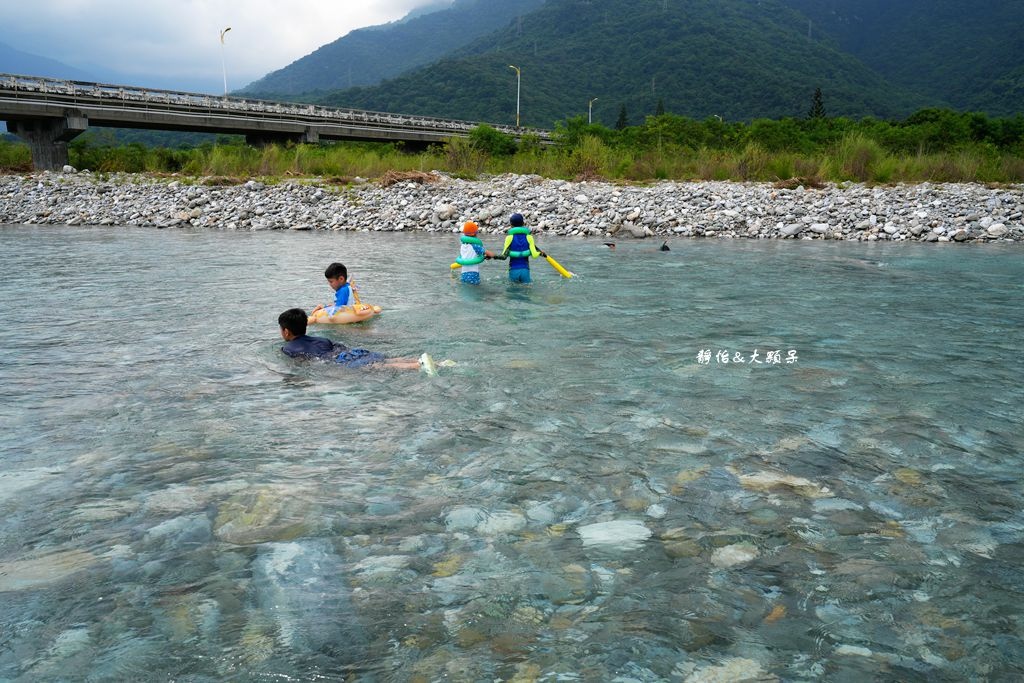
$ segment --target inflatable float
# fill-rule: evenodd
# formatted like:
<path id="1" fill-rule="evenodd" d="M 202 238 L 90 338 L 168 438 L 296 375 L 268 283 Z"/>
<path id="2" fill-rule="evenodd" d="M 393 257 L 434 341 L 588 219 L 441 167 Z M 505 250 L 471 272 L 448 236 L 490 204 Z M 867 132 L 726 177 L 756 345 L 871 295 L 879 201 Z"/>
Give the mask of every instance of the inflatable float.
<path id="1" fill-rule="evenodd" d="M 361 304 L 338 307 L 332 314 L 327 308 L 315 311 L 308 317 L 308 324 L 348 324 L 361 322 L 371 319 L 382 311 L 380 306 Z"/>
<path id="2" fill-rule="evenodd" d="M 327 308 L 322 308 L 314 311 L 309 316 L 307 325 L 347 325 L 351 323 L 362 323 L 381 312 L 381 307 L 363 303 L 358 303 L 352 306 L 341 306 L 332 312 Z"/>
<path id="3" fill-rule="evenodd" d="M 363 322 L 372 318 L 383 311 L 380 306 L 365 304 L 361 302 L 357 291 L 354 286 L 354 281 L 349 280 L 354 304 L 338 307 L 332 306 L 315 310 L 308 317 L 307 324 L 347 324 Z"/>

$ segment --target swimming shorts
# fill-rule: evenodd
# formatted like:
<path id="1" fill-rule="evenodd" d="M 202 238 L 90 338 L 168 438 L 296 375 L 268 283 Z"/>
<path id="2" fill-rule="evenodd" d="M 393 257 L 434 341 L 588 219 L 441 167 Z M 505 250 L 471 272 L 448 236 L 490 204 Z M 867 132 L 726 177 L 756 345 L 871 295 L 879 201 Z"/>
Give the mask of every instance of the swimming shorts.
<path id="1" fill-rule="evenodd" d="M 529 268 L 509 269 L 509 278 L 512 283 L 522 283 L 527 284 L 531 283 L 530 270 Z"/>
<path id="2" fill-rule="evenodd" d="M 480 272 L 463 272 L 461 275 L 461 282 L 468 284 L 478 285 L 481 283 Z"/>
<path id="3" fill-rule="evenodd" d="M 387 358 L 381 354 L 364 349 L 350 349 L 341 353 L 335 358 L 335 362 L 345 366 L 353 368 L 362 367 L 378 362 L 384 361 Z"/>

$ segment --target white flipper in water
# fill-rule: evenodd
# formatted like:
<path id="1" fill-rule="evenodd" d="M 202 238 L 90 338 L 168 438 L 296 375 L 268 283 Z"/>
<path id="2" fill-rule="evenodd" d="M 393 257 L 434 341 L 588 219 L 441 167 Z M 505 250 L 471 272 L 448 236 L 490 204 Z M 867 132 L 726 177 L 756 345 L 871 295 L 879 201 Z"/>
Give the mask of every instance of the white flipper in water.
<path id="1" fill-rule="evenodd" d="M 432 357 L 427 353 L 423 353 L 419 358 L 420 370 L 430 376 L 437 376 L 437 367 Z"/>

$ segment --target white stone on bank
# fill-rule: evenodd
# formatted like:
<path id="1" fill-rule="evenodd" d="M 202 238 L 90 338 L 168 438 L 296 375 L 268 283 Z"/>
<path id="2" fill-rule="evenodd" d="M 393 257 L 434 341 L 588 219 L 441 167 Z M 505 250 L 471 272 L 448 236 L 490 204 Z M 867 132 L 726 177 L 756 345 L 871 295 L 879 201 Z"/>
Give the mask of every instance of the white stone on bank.
<path id="1" fill-rule="evenodd" d="M 237 185 L 203 185 L 201 178 L 164 182 L 151 176 L 127 174 L 95 175 L 84 172 L 70 174 L 45 173 L 0 177 L 0 223 L 133 226 L 165 228 L 180 227 L 247 231 L 276 230 L 417 231 L 449 235 L 471 218 L 480 225 L 482 235 L 504 233 L 510 213 L 524 213 L 528 224 L 540 233 L 564 236 L 646 238 L 658 236 L 761 239 L 825 239 L 858 241 L 983 242 L 1024 240 L 1024 193 L 1021 186 L 990 188 L 976 184 L 925 184 L 876 187 L 853 184 L 829 185 L 819 189 L 782 189 L 766 183 L 698 182 L 663 182 L 644 187 L 598 182 L 573 183 L 531 176 L 505 175 L 475 182 L 436 174 L 436 183 L 401 182 L 386 188 L 376 183 L 355 183 L 343 189 L 316 178 L 269 183 L 253 179 Z"/>

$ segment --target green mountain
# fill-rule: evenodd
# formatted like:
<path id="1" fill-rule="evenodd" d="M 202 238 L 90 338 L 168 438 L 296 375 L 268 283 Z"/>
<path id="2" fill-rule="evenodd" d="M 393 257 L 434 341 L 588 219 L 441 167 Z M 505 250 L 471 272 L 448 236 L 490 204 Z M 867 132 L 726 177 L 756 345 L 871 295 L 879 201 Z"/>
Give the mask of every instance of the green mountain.
<path id="1" fill-rule="evenodd" d="M 354 86 L 371 85 L 414 68 L 432 63 L 444 55 L 504 26 L 514 19 L 540 7 L 546 0 L 453 0 L 439 5 L 450 5 L 444 9 L 421 9 L 398 22 L 356 30 L 305 57 L 246 86 L 238 93 L 250 96 L 285 99 L 308 93 L 337 90 Z"/>
<path id="2" fill-rule="evenodd" d="M 663 106 L 666 111 L 696 118 L 718 116 L 732 120 L 806 115 L 816 88 L 821 88 L 828 116 L 900 116 L 927 105 L 942 104 L 896 87 L 855 57 L 843 52 L 835 39 L 808 39 L 807 17 L 778 0 L 615 0 L 549 0 L 541 8 L 497 32 L 480 39 L 425 68 L 413 70 L 377 86 L 344 90 L 319 98 L 328 104 L 511 124 L 515 122 L 516 74 L 508 65 L 520 66 L 522 77 L 520 110 L 523 125 L 550 128 L 555 121 L 587 113 L 589 101 L 594 98 L 594 120 L 614 125 L 623 105 L 634 123 Z"/>
<path id="3" fill-rule="evenodd" d="M 977 110 L 999 116 L 1016 115 L 1024 110 L 1024 3 L 1020 0 L 987 0 L 983 3 L 960 0 L 784 0 L 785 4 L 807 16 L 812 34 L 822 33 L 836 41 L 840 48 L 857 58 L 898 87 L 924 95 L 931 103 L 946 103 L 960 110 Z"/>

